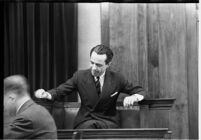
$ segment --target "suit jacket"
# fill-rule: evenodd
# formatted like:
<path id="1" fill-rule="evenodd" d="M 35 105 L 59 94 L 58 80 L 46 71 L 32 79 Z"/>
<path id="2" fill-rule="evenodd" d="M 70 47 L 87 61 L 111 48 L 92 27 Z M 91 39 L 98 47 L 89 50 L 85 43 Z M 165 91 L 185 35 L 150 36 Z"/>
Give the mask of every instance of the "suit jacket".
<path id="1" fill-rule="evenodd" d="M 57 139 L 57 131 L 55 123 L 53 119 L 47 110 L 43 107 L 37 104 L 32 100 L 29 100 L 23 104 L 13 121 L 8 125 L 6 126 L 4 126 L 4 138 L 7 139 Z"/>
<path id="2" fill-rule="evenodd" d="M 139 86 L 135 86 L 130 83 L 119 73 L 114 72 L 107 69 L 105 75 L 104 83 L 102 88 L 102 92 L 99 98 L 95 85 L 94 78 L 91 73 L 91 72 L 90 68 L 86 70 L 81 70 L 74 73 L 73 77 L 68 80 L 64 83 L 60 85 L 56 88 L 48 91 L 52 96 L 54 100 L 55 99 L 60 95 L 65 95 L 75 90 L 77 90 L 80 96 L 81 100 L 81 106 L 75 119 L 74 126 L 74 128 L 78 126 L 81 123 L 87 120 L 94 119 L 105 121 L 109 121 L 119 125 L 119 119 L 116 110 L 116 103 L 118 96 L 120 92 L 127 93 L 131 95 L 136 93 L 144 95 L 145 94 L 143 89 Z M 113 93 L 118 92 L 116 95 L 111 97 Z"/>

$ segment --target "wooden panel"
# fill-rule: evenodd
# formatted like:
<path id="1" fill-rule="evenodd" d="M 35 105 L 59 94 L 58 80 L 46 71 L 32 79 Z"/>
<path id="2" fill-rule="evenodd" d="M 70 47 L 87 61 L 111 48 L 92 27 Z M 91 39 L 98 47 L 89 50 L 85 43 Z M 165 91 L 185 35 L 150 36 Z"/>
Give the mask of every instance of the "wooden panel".
<path id="1" fill-rule="evenodd" d="M 110 10 L 109 15 L 110 22 L 109 20 L 110 26 L 110 46 L 113 50 L 114 52 L 114 56 L 113 61 L 111 66 L 113 70 L 121 72 L 127 79 L 135 84 L 138 84 L 138 54 L 137 33 L 137 5 L 131 4 L 121 4 L 111 3 L 109 6 Z"/>
<path id="2" fill-rule="evenodd" d="M 170 111 L 168 110 L 161 110 L 163 109 L 158 110 L 154 109 L 155 110 L 149 110 L 146 112 L 144 111 L 146 110 L 142 110 L 142 112 L 145 112 L 144 114 L 141 114 L 141 117 L 145 118 L 144 119 L 144 120 L 146 123 L 141 124 L 141 128 L 167 128 L 169 127 L 169 122 L 172 121 L 169 116 L 170 116 Z M 144 115 L 144 117 L 142 116 L 143 115 Z M 142 121 L 140 122 L 142 123 Z"/>
<path id="3" fill-rule="evenodd" d="M 149 128 L 149 123 L 150 119 L 146 119 L 150 116 L 148 115 L 149 113 L 149 106 L 145 105 L 141 106 L 142 110 L 141 108 L 140 117 L 140 127 L 143 128 Z"/>
<path id="4" fill-rule="evenodd" d="M 188 133 L 188 106 L 187 83 L 187 79 L 186 74 L 187 76 L 186 65 L 186 45 L 185 43 L 186 39 L 186 35 L 185 4 L 159 4 L 159 19 L 160 33 L 159 37 L 160 43 L 159 53 L 160 51 L 159 58 L 160 82 L 160 90 L 161 96 L 172 97 L 176 98 L 176 100 L 172 110 L 170 118 L 173 121 L 170 121 L 170 128 L 173 132 L 172 137 L 175 138 L 188 138 L 189 134 Z"/>
<path id="5" fill-rule="evenodd" d="M 138 36 L 137 40 L 138 50 L 138 69 L 139 83 L 147 92 L 148 94 L 148 66 L 147 62 L 148 58 L 147 54 L 148 50 L 147 35 L 147 4 L 138 4 L 137 7 L 137 32 Z"/>
<path id="6" fill-rule="evenodd" d="M 112 66 L 114 70 L 122 72 L 131 82 L 143 85 L 143 86 L 148 92 L 148 97 L 159 98 L 176 98 L 176 101 L 169 117 L 166 113 L 155 111 L 150 114 L 154 121 L 150 122 L 146 122 L 147 119 L 141 116 L 141 123 L 148 127 L 151 126 L 163 125 L 162 123 L 164 120 L 164 126 L 169 125 L 173 132 L 173 138 L 198 138 L 198 68 L 198 56 L 197 52 L 198 40 L 198 23 L 196 17 L 197 10 L 195 4 L 128 4 L 130 5 L 114 3 L 109 5 L 109 26 L 105 26 L 109 31 L 109 43 L 115 54 L 114 60 Z M 167 121 L 168 119 L 172 120 L 168 125 Z M 157 124 L 158 118 L 161 123 Z M 143 114 L 147 114 L 146 110 Z"/>
<path id="7" fill-rule="evenodd" d="M 127 109 L 129 110 L 123 109 L 122 110 L 118 110 L 118 112 L 120 116 L 121 120 L 120 118 L 120 122 L 121 128 L 140 128 L 140 120 L 139 122 L 140 118 L 140 112 L 139 110 Z"/>
<path id="8" fill-rule="evenodd" d="M 147 23 L 148 21 L 147 28 L 147 34 L 148 52 L 148 89 L 149 93 L 148 95 L 153 98 L 158 98 L 160 97 L 159 92 L 159 54 L 159 26 L 158 17 L 159 19 L 158 12 L 158 5 L 154 4 L 152 5 L 147 5 Z"/>
<path id="9" fill-rule="evenodd" d="M 153 126 L 154 125 L 150 125 L 149 121 L 151 117 L 154 123 L 153 118 L 157 116 L 158 113 L 153 114 L 155 115 L 151 115 L 149 114 L 155 110 L 160 113 L 161 112 L 168 114 L 167 110 L 170 110 L 174 102 L 174 99 L 153 99 L 151 100 L 144 100 L 138 103 L 131 107 L 123 107 L 123 103 L 121 102 L 117 102 L 116 108 L 120 116 L 120 128 L 137 128 L 144 127 L 144 128 Z M 43 99 L 35 101 L 39 104 L 47 108 L 52 115 L 55 120 L 58 129 L 72 129 L 73 127 L 74 120 L 80 107 L 81 103 L 75 102 L 49 102 L 46 100 L 41 100 Z M 163 126 L 165 125 L 157 125 L 157 127 Z"/>
<path id="10" fill-rule="evenodd" d="M 148 58 L 148 96 L 152 98 L 159 98 L 164 96 L 162 95 L 161 94 L 160 89 L 159 66 L 159 46 L 160 42 L 159 33 L 160 30 L 159 25 L 159 14 L 160 14 L 158 10 L 159 7 L 158 4 L 154 4 L 150 5 L 147 5 L 147 34 Z M 169 127 L 169 121 L 171 121 L 171 119 L 169 117 L 169 111 L 161 110 L 152 110 L 144 113 L 145 116 L 143 117 L 145 122 L 144 123 L 145 126 L 141 125 L 141 127 L 149 127 L 153 128 L 164 127 Z"/>
<path id="11" fill-rule="evenodd" d="M 140 102 L 140 127 L 143 128 L 156 128 L 169 127 L 169 122 L 172 121 L 170 117 L 170 111 L 174 101 L 174 99 L 156 99 L 154 100 L 145 100 Z"/>
<path id="12" fill-rule="evenodd" d="M 187 54 L 186 59 L 187 63 L 187 67 L 188 89 L 188 101 L 189 125 L 189 138 L 192 139 L 198 139 L 198 46 L 198 17 L 196 9 L 195 4 L 190 4 L 186 5 L 186 34 L 187 32 L 186 41 L 186 48 Z"/>

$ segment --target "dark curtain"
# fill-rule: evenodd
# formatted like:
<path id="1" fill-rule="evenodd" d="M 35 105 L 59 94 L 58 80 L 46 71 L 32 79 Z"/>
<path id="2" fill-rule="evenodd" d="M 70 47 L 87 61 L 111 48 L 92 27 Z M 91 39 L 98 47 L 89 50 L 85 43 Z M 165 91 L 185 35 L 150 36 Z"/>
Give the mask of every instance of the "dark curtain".
<path id="1" fill-rule="evenodd" d="M 53 88 L 66 81 L 66 79 L 70 78 L 77 69 L 77 3 L 44 3 L 46 2 L 40 3 L 38 2 L 34 3 L 12 2 L 8 3 L 4 3 L 4 77 L 15 74 L 21 74 L 27 77 L 30 85 L 30 93 L 33 98 L 33 92 L 37 89 L 42 88 L 46 90 Z M 77 101 L 77 94 L 72 94 L 65 98 L 61 97 L 66 101 Z"/>

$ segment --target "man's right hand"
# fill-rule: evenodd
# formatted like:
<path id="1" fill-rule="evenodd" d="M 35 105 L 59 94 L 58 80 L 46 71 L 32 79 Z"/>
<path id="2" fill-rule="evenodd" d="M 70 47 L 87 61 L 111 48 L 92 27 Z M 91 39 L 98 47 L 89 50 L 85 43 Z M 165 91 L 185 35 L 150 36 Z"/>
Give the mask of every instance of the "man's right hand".
<path id="1" fill-rule="evenodd" d="M 43 89 L 39 89 L 35 91 L 35 97 L 40 98 L 52 99 L 51 98 L 51 97 L 50 93 L 47 92 Z"/>

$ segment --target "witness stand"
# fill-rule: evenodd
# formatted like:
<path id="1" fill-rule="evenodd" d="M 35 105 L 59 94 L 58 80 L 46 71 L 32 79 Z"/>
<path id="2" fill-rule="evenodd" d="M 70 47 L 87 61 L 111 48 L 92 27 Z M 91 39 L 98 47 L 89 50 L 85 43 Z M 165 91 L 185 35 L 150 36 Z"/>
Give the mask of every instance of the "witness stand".
<path id="1" fill-rule="evenodd" d="M 73 122 L 76 115 L 80 107 L 80 103 L 76 102 L 48 102 L 43 99 L 35 101 L 39 104 L 47 108 L 50 112 L 54 118 L 58 129 L 58 139 L 125 139 L 140 139 L 138 138 L 147 139 L 171 139 L 171 131 L 169 128 L 169 121 L 171 118 L 170 111 L 175 100 L 176 99 L 147 99 L 135 104 L 131 107 L 127 108 L 123 106 L 122 102 L 118 101 L 116 108 L 120 117 L 120 122 L 121 128 L 117 129 L 87 129 L 81 130 L 77 129 L 73 129 Z"/>

